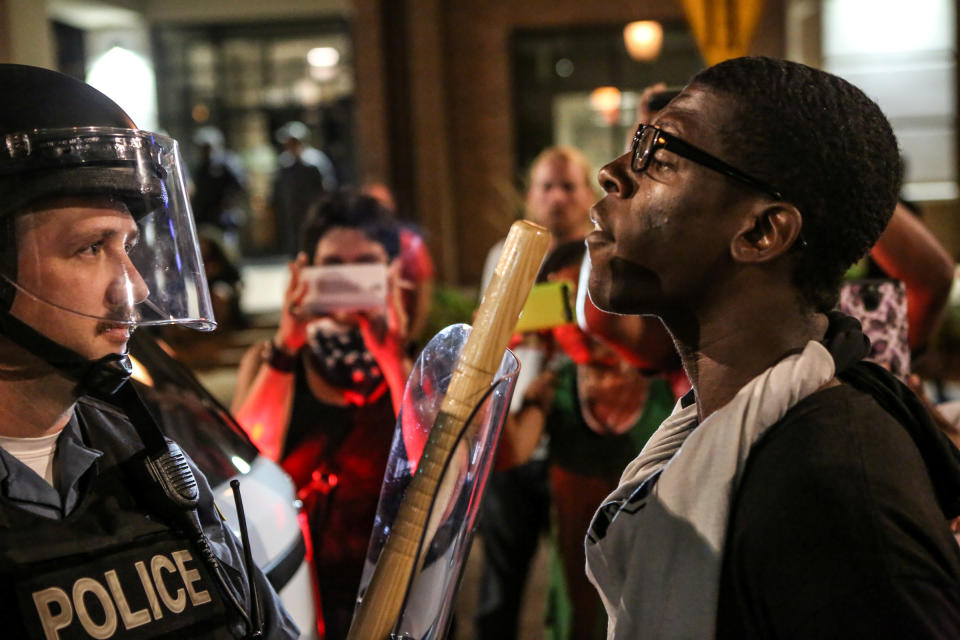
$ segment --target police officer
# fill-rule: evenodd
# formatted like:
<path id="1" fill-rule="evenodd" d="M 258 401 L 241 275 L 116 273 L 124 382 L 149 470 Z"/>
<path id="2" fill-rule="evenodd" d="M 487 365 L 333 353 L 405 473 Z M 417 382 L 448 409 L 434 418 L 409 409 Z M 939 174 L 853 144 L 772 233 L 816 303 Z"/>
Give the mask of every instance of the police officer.
<path id="1" fill-rule="evenodd" d="M 214 324 L 175 141 L 139 130 L 117 105 L 83 82 L 40 68 L 0 64 L 0 300 L 0 610 L 4 637 L 40 639 L 97 638 L 294 638 L 298 633 L 263 574 L 251 563 L 248 576 L 240 546 L 217 514 L 208 483 L 175 444 L 165 439 L 132 385 L 125 384 L 131 370 L 126 351 L 131 332 L 139 325 L 182 324 L 211 329 Z"/>

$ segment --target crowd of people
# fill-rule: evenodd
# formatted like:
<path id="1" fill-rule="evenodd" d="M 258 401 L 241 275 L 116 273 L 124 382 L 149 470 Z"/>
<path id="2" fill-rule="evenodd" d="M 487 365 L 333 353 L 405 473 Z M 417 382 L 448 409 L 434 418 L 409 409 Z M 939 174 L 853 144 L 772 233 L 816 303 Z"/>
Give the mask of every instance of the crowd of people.
<path id="1" fill-rule="evenodd" d="M 950 530 L 960 528 L 960 432 L 949 410 L 938 410 L 909 366 L 932 342 L 954 278 L 954 261 L 900 194 L 901 162 L 890 124 L 872 101 L 843 79 L 802 65 L 766 58 L 738 58 L 707 68 L 668 101 L 650 108 L 663 86 L 645 91 L 627 151 L 595 173 L 578 150 L 560 145 L 543 150 L 528 168 L 522 216 L 548 229 L 552 241 L 535 286 L 556 285 L 572 314 L 511 341 L 522 366 L 477 524 L 484 557 L 476 619 L 455 621 L 478 638 L 519 638 L 519 616 L 534 554 L 546 539 L 552 548 L 549 611 L 542 624 L 557 638 L 960 637 L 960 549 Z M 3 222 L 0 406 L 5 414 L 0 434 L 0 591 L 19 608 L 11 623 L 18 637 L 55 637 L 74 620 L 107 638 L 107 626 L 86 618 L 84 571 L 104 574 L 116 599 L 119 566 L 166 554 L 177 560 L 192 602 L 216 601 L 216 608 L 192 607 L 178 629 L 206 637 L 296 637 L 297 631 L 261 570 L 244 563 L 242 547 L 222 522 L 203 474 L 162 434 L 129 383 L 128 339 L 136 325 L 198 323 L 175 302 L 197 286 L 209 287 L 210 307 L 199 314 L 245 328 L 241 274 L 231 258 L 243 220 L 244 174 L 215 129 L 198 130 L 190 194 L 168 180 L 178 159 L 162 136 L 145 139 L 119 107 L 82 82 L 28 66 L 0 65 L 0 84 L 13 98 L 0 108 L 0 133 L 10 141 L 0 159 L 0 218 Z M 408 376 L 422 346 L 433 295 L 434 268 L 423 234 L 400 222 L 387 186 L 340 187 L 331 160 L 310 144 L 309 129 L 293 121 L 276 132 L 280 153 L 271 202 L 281 232 L 278 249 L 292 258 L 273 337 L 249 347 L 239 366 L 231 411 L 257 448 L 289 473 L 309 524 L 312 565 L 327 640 L 348 637 Z M 120 137 L 125 144 L 77 143 L 65 132 L 81 126 Z M 167 248 L 187 246 L 206 278 L 194 282 Z M 504 245 L 491 247 L 479 289 L 483 292 Z M 168 634 L 158 606 L 138 623 Z M 830 130 L 838 140 L 808 134 Z"/>

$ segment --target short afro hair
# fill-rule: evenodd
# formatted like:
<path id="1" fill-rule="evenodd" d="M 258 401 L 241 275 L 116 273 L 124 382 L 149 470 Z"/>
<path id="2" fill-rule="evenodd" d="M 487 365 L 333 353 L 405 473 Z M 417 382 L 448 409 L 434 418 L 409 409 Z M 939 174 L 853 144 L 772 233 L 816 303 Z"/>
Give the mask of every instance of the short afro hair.
<path id="1" fill-rule="evenodd" d="M 330 231 L 335 228 L 346 228 L 359 230 L 372 240 L 382 245 L 391 260 L 399 254 L 399 227 L 392 217 L 392 213 L 373 197 L 357 193 L 349 189 L 345 189 L 323 195 L 309 210 L 301 230 L 301 250 L 305 252 L 312 265 L 318 243 Z"/>
<path id="2" fill-rule="evenodd" d="M 785 200 L 795 205 L 803 216 L 802 234 L 807 246 L 797 253 L 793 281 L 806 303 L 818 311 L 828 311 L 836 305 L 842 278 L 848 267 L 866 254 L 884 230 L 895 208 L 900 188 L 901 162 L 893 130 L 879 107 L 858 88 L 836 76 L 799 63 L 763 57 L 743 57 L 722 62 L 697 74 L 689 83 L 730 96 L 733 111 L 720 130 L 725 153 L 734 165 L 779 189 Z"/>

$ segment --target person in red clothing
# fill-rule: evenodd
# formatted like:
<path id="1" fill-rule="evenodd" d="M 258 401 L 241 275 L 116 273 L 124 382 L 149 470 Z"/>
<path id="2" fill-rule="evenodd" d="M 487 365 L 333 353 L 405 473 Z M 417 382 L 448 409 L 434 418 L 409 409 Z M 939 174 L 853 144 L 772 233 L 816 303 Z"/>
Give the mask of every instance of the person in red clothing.
<path id="1" fill-rule="evenodd" d="M 396 227 L 387 211 L 373 198 L 339 191 L 319 201 L 301 234 L 302 251 L 290 265 L 291 278 L 285 293 L 281 321 L 274 339 L 266 344 L 252 346 L 241 362 L 233 408 L 236 418 L 263 452 L 278 461 L 293 479 L 308 516 L 327 639 L 345 638 L 350 624 L 402 394 L 410 366 L 403 350 L 405 342 L 405 319 L 397 285 L 399 241 Z M 390 265 L 386 307 L 362 312 L 336 311 L 320 315 L 309 312 L 302 304 L 308 287 L 303 275 L 306 265 Z"/>

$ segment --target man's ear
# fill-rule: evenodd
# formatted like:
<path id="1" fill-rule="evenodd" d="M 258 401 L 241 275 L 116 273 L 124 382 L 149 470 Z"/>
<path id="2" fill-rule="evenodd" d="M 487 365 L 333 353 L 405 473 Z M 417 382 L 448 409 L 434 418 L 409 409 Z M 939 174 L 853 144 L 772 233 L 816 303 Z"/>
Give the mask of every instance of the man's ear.
<path id="1" fill-rule="evenodd" d="M 778 202 L 773 204 L 764 203 L 757 206 L 744 220 L 743 226 L 731 241 L 731 254 L 736 261 L 747 263 L 767 262 L 787 253 L 799 239 L 802 226 L 802 216 L 798 209 L 788 203 Z"/>

